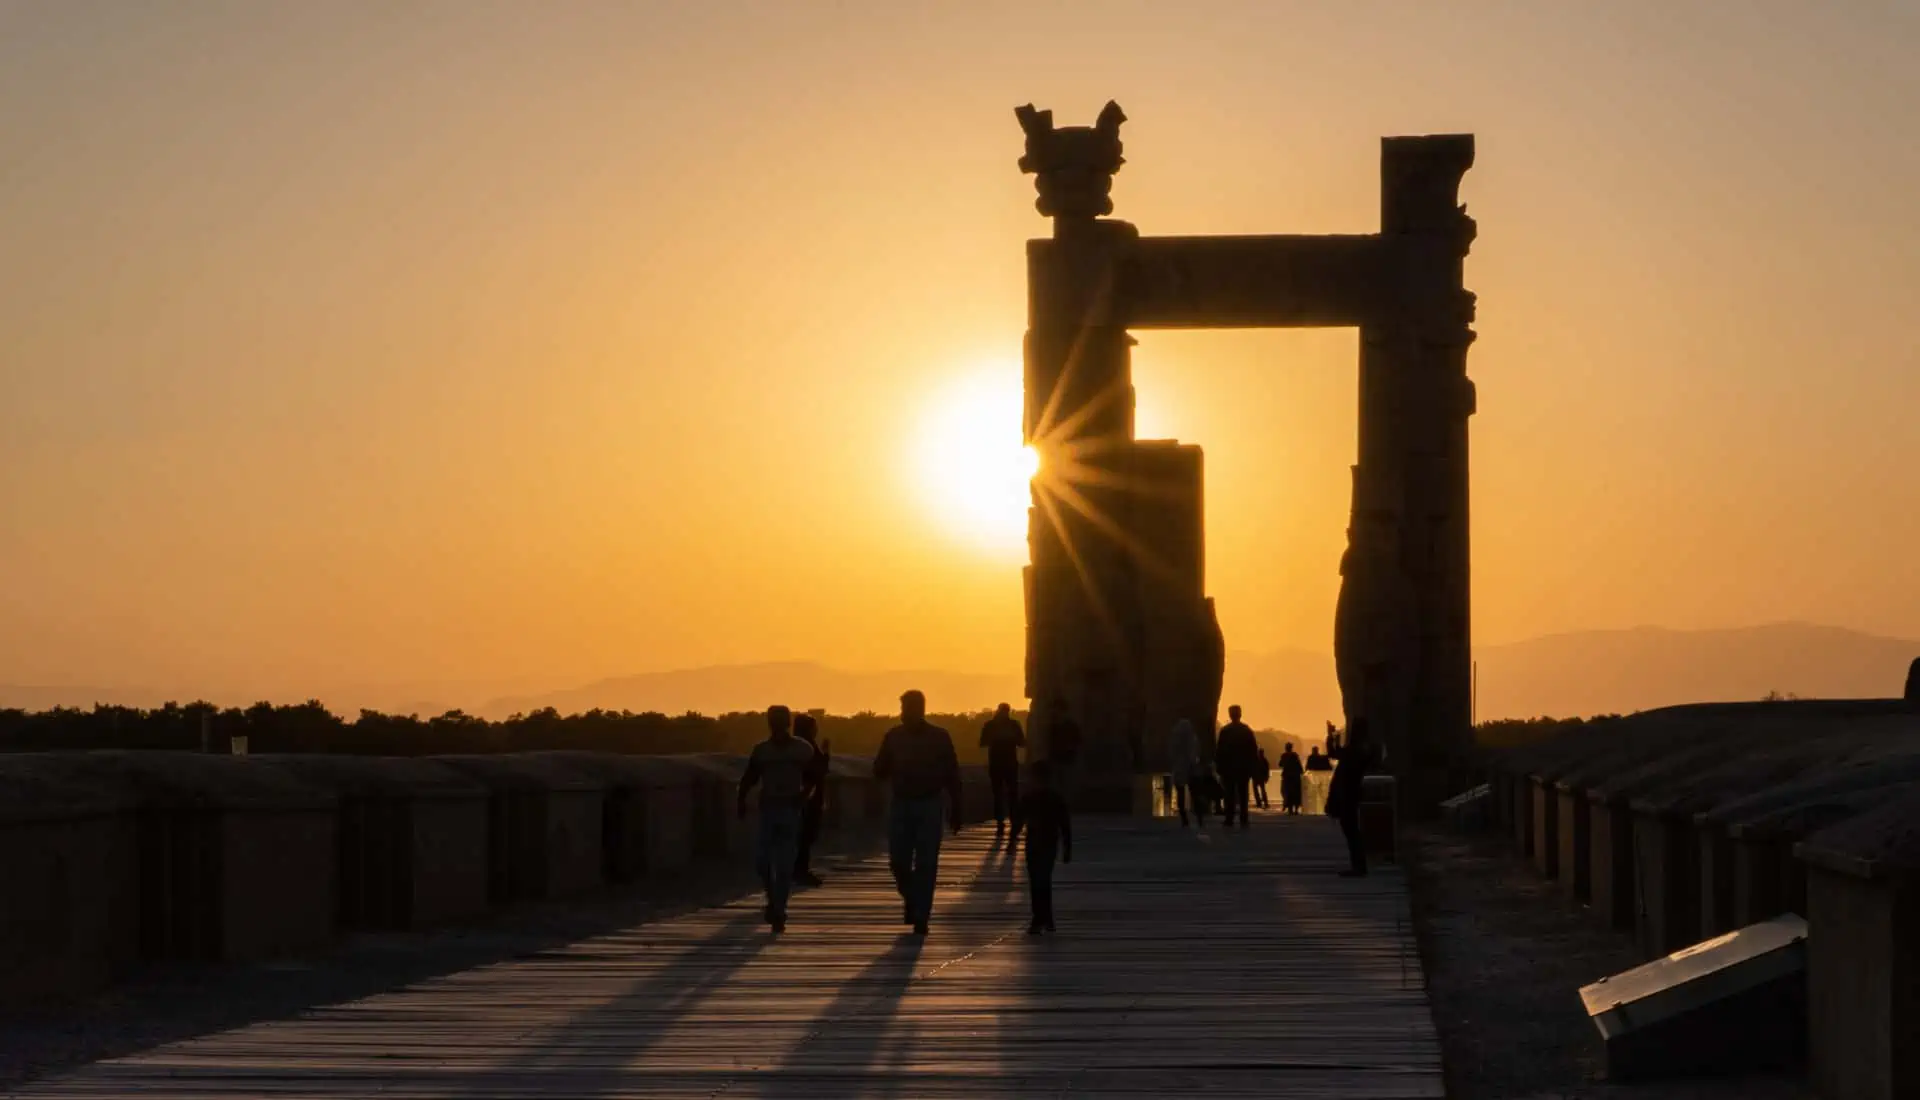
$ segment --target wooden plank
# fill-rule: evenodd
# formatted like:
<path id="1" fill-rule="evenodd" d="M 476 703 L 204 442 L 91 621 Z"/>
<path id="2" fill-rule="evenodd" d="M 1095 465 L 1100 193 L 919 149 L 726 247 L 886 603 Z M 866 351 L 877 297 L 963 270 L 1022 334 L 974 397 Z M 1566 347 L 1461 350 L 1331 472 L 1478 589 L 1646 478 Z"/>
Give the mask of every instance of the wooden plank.
<path id="1" fill-rule="evenodd" d="M 1202 1091 L 1210 1097 L 1286 1096 L 1325 1100 L 1425 1100 L 1442 1096 L 1439 1051 L 1411 938 L 1404 880 L 1391 867 L 1364 881 L 1335 878 L 1343 849 L 1325 819 L 1265 817 L 1246 833 L 1181 831 L 1169 820 L 1092 818 L 1082 821 L 1078 863 L 1057 869 L 1058 936 L 1028 938 L 1020 860 L 989 832 L 975 830 L 947 842 L 931 936 L 906 935 L 883 859 L 835 867 L 828 887 L 796 896 L 786 936 L 766 933 L 754 898 L 424 982 L 405 989 L 108 1061 L 23 1088 L 17 1097 L 634 1097 L 1150 1097 Z"/>

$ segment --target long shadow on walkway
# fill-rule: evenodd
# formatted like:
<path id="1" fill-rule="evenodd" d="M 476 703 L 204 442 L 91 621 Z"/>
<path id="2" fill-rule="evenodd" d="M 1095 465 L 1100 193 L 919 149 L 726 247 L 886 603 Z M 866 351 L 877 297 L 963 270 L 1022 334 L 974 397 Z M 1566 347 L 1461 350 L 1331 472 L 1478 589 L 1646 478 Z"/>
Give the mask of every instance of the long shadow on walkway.
<path id="1" fill-rule="evenodd" d="M 1003 836 L 998 836 L 972 864 L 956 866 L 959 851 L 943 851 L 941 874 L 943 889 L 936 895 L 932 918 L 939 955 L 948 957 L 927 968 L 930 941 L 906 934 L 840 988 L 834 999 L 815 1016 L 806 1033 L 779 1064 L 766 1070 L 753 1095 L 770 1098 L 824 1095 L 819 1087 L 823 1081 L 844 1082 L 863 1098 L 913 1096 L 912 1077 L 902 1071 L 918 1057 L 919 1026 L 910 1015 L 902 1018 L 900 1010 L 916 983 L 934 980 L 942 969 L 1003 940 L 1014 918 L 1006 899 L 1016 889 L 1012 848 Z M 957 901 L 941 901 L 951 896 L 954 877 L 964 877 L 964 889 Z M 889 1068 L 897 1072 L 874 1074 Z"/>
<path id="2" fill-rule="evenodd" d="M 759 912 L 745 912 L 724 921 L 714 931 L 621 992 L 558 1024 L 520 1039 L 520 1054 L 468 1079 L 447 1082 L 448 1096 L 487 1095 L 490 1089 L 512 1090 L 516 1086 L 549 1085 L 556 1096 L 587 1097 L 617 1094 L 622 1088 L 619 1074 L 603 1065 L 610 1052 L 630 1063 L 671 1034 L 685 1014 L 747 967 L 768 943 Z M 607 1042 L 608 1032 L 619 1032 L 617 1043 Z"/>

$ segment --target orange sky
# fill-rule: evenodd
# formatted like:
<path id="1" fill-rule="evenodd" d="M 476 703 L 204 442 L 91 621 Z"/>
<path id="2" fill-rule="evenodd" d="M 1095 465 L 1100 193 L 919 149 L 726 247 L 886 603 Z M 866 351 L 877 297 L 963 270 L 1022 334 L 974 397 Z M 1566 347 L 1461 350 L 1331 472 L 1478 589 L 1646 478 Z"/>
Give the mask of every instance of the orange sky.
<path id="1" fill-rule="evenodd" d="M 1920 16 L 1889 4 L 1050 4 L 0 3 L 0 683 L 144 685 L 188 694 L 301 696 L 357 684 L 464 684 L 480 696 L 657 668 L 801 656 L 853 668 L 1011 669 L 1020 651 L 1019 545 L 986 548 L 939 522 L 921 452 L 947 386 L 1014 385 L 1024 310 L 1022 239 L 1042 233 L 1010 108 L 1031 100 L 1076 124 L 1114 97 L 1130 112 L 1117 210 L 1149 233 L 1372 231 L 1381 134 L 1473 130 L 1481 153 L 1463 191 L 1481 230 L 1467 272 L 1480 304 L 1474 449 L 1475 635 L 1485 643 L 1583 627 L 1728 625 L 1796 618 L 1920 637 L 1920 329 L 1911 320 L 1920 279 Z M 1328 648 L 1354 435 L 1354 336 L 1334 332 L 1144 335 L 1137 356 L 1143 430 L 1208 447 L 1211 586 L 1233 649 Z"/>

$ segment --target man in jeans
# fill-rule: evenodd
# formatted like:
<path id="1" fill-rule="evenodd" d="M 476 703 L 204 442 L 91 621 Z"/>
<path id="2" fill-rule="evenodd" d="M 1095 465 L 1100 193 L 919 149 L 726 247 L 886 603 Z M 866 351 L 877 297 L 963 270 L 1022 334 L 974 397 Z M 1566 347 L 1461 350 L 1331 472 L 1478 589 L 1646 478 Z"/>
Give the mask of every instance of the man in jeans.
<path id="1" fill-rule="evenodd" d="M 926 935 L 935 886 L 942 833 L 942 793 L 949 798 L 948 818 L 955 833 L 960 829 L 961 787 L 956 749 L 948 732 L 925 721 L 925 697 L 917 690 L 909 690 L 901 696 L 902 722 L 884 736 L 873 765 L 874 778 L 891 783 L 891 814 L 889 826 L 890 867 L 904 904 L 903 919 L 919 934 Z"/>
<path id="2" fill-rule="evenodd" d="M 803 811 L 812 777 L 813 745 L 792 735 L 790 709 L 776 705 L 766 711 L 770 736 L 754 748 L 739 785 L 736 810 L 742 819 L 746 818 L 748 794 L 756 783 L 760 784 L 760 815 L 755 865 L 766 891 L 765 917 L 775 933 L 784 932 L 801 832 Z"/>
<path id="3" fill-rule="evenodd" d="M 1016 815 L 1016 832 L 1019 803 L 1018 780 L 1019 750 L 1025 746 L 1026 738 L 1019 722 L 1011 717 L 1010 704 L 1000 703 L 994 716 L 982 727 L 979 746 L 987 750 L 994 816 L 999 827 L 1005 827 L 1009 813 Z"/>

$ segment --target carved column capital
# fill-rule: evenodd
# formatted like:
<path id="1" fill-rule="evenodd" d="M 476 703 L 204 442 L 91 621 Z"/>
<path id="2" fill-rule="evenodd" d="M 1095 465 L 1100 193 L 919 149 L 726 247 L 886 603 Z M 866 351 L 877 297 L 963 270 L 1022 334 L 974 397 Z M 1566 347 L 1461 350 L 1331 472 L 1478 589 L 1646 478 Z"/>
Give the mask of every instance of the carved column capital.
<path id="1" fill-rule="evenodd" d="M 1018 164 L 1022 172 L 1036 175 L 1037 209 L 1045 216 L 1063 220 L 1086 221 L 1112 213 L 1111 179 L 1124 162 L 1118 128 L 1127 118 L 1117 103 L 1109 101 L 1092 127 L 1054 127 L 1051 110 L 1037 110 L 1030 104 L 1014 110 L 1026 136 L 1025 152 Z"/>

